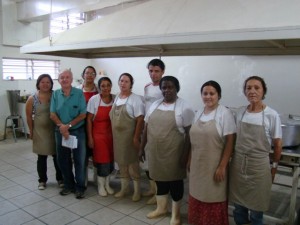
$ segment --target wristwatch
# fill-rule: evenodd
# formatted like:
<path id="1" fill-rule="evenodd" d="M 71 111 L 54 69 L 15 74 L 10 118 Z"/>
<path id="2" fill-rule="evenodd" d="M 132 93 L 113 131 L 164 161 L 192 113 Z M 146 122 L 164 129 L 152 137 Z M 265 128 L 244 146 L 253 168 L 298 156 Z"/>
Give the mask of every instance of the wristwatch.
<path id="1" fill-rule="evenodd" d="M 278 162 L 273 162 L 272 164 L 272 168 L 277 168 L 278 166 Z"/>

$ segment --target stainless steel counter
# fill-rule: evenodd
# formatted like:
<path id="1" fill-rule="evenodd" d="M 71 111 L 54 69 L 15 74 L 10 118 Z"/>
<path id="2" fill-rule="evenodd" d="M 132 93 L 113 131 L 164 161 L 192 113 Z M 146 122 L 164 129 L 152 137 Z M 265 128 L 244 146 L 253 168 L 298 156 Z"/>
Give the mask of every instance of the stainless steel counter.
<path id="1" fill-rule="evenodd" d="M 277 218 L 269 216 L 266 215 L 266 219 L 273 222 L 283 224 L 293 225 L 296 215 L 296 204 L 298 185 L 300 170 L 300 146 L 296 147 L 283 148 L 282 151 L 281 158 L 279 162 L 278 173 L 279 175 L 281 172 L 281 167 L 287 167 L 291 169 L 292 183 L 290 184 L 284 184 L 291 187 L 291 191 L 289 205 L 288 217 L 286 218 Z M 280 183 L 274 182 L 274 184 L 279 185 L 283 185 Z M 270 153 L 270 158 L 272 159 L 273 152 Z"/>

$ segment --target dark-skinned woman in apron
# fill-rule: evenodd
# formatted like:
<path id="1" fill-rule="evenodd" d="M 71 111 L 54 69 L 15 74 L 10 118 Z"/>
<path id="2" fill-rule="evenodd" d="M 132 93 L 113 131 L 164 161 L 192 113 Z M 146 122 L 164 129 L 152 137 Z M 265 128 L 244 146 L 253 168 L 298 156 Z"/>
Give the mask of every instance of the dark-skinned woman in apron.
<path id="1" fill-rule="evenodd" d="M 190 194 L 188 215 L 189 219 L 189 224 L 198 225 L 229 225 L 228 217 L 227 184 L 228 186 L 227 177 L 229 160 L 233 151 L 234 139 L 235 139 L 236 127 L 233 114 L 228 108 L 219 104 L 221 97 L 221 87 L 216 81 L 208 81 L 201 86 L 201 95 L 204 105 L 204 109 L 198 110 L 191 128 L 190 133 L 191 148 L 188 167 L 190 169 L 189 180 L 189 190 Z"/>
<path id="2" fill-rule="evenodd" d="M 121 184 L 121 190 L 114 195 L 118 198 L 123 197 L 129 192 L 129 185 L 130 177 L 133 181 L 134 193 L 133 192 L 132 201 L 139 201 L 141 197 L 140 184 L 140 175 L 139 160 L 138 156 L 139 152 L 141 135 L 144 123 L 144 105 L 142 99 L 142 97 L 132 93 L 132 89 L 134 81 L 132 76 L 128 73 L 124 73 L 119 76 L 118 84 L 121 92 L 116 97 L 110 115 L 112 126 L 113 135 L 114 157 L 116 163 L 117 163 L 120 170 Z"/>
<path id="3" fill-rule="evenodd" d="M 88 103 L 87 110 L 87 127 L 88 145 L 93 151 L 93 160 L 94 164 L 97 169 L 97 174 L 98 194 L 101 196 L 107 196 L 107 194 L 113 194 L 114 190 L 110 186 L 110 175 L 114 168 L 113 149 L 113 143 L 111 123 L 109 116 L 109 113 L 112 107 L 114 97 L 111 93 L 112 81 L 107 77 L 101 77 L 98 82 L 98 87 L 100 91 L 100 94 L 91 97 Z"/>
<path id="4" fill-rule="evenodd" d="M 229 184 L 229 200 L 234 203 L 235 208 L 233 212 L 234 218 L 237 225 L 249 224 L 256 225 L 263 225 L 263 212 L 268 210 L 270 199 L 271 186 L 274 179 L 281 153 L 281 139 L 282 135 L 280 118 L 277 112 L 264 104 L 263 101 L 267 92 L 267 88 L 264 79 L 258 76 L 251 76 L 245 80 L 243 90 L 250 105 L 240 108 L 236 115 L 237 131 L 237 136 L 235 148 L 232 160 L 230 165 Z M 273 159 L 269 159 L 269 153 L 271 149 L 271 143 L 273 143 L 274 149 L 274 155 Z M 270 165 L 270 161 L 274 162 Z"/>
<path id="5" fill-rule="evenodd" d="M 156 198 L 157 202 L 157 208 L 153 211 L 147 214 L 147 218 L 151 219 L 165 216 L 167 212 L 168 200 L 169 192 L 172 199 L 172 214 L 170 224 L 175 225 L 181 224 L 180 213 L 180 206 L 184 191 L 184 186 L 183 179 L 186 178 L 186 167 L 188 151 L 187 143 L 189 143 L 189 131 L 194 115 L 194 111 L 188 103 L 177 95 L 180 89 L 179 81 L 174 76 L 164 76 L 160 81 L 159 85 L 163 95 L 163 98 L 156 101 L 152 104 L 145 118 L 146 125 L 143 134 L 140 155 L 144 155 L 144 148 L 148 153 L 149 176 L 156 182 L 157 188 Z"/>
<path id="6" fill-rule="evenodd" d="M 82 89 L 86 102 L 87 105 L 89 100 L 92 96 L 93 96 L 98 94 L 98 90 L 94 82 L 97 75 L 96 70 L 93 66 L 86 66 L 83 71 L 81 75 L 84 83 L 76 88 Z M 86 149 L 87 149 L 86 158 L 86 167 L 87 165 L 86 172 L 86 179 L 85 184 L 87 187 L 88 179 L 88 161 L 91 156 L 92 156 L 93 151 L 87 144 Z M 94 169 L 94 181 L 98 180 L 97 179 L 96 180 L 97 174 L 95 166 Z M 85 142 L 88 144 L 88 141 Z"/>

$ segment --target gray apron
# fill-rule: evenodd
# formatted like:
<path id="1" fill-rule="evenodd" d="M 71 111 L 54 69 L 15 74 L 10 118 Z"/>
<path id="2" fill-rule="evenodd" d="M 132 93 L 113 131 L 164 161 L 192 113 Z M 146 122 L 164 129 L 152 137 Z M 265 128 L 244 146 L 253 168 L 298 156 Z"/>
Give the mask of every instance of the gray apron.
<path id="1" fill-rule="evenodd" d="M 55 144 L 54 129 L 54 125 L 53 121 L 50 120 L 50 103 L 41 104 L 37 104 L 35 108 L 35 114 L 33 124 L 33 152 L 40 155 L 55 155 Z"/>
<path id="2" fill-rule="evenodd" d="M 227 197 L 227 173 L 224 181 L 220 182 L 216 182 L 214 179 L 214 175 L 223 155 L 224 145 L 225 144 L 223 140 L 220 136 L 217 129 L 216 124 L 215 117 L 214 119 L 206 122 L 203 122 L 199 120 L 193 124 L 190 130 L 191 150 L 191 160 L 189 180 L 189 188 L 191 196 L 203 202 L 221 202 L 226 201 Z M 215 115 L 216 116 L 217 111 L 216 109 Z M 201 114 L 199 119 L 201 118 L 202 114 Z"/>
<path id="3" fill-rule="evenodd" d="M 112 127 L 113 138 L 114 158 L 117 163 L 121 165 L 126 165 L 138 162 L 138 151 L 134 147 L 133 139 L 136 126 L 136 119 L 131 117 L 128 113 L 126 109 L 126 105 L 128 100 L 130 96 L 129 96 L 125 104 L 117 106 L 114 103 L 110 112 L 110 116 Z"/>
<path id="4" fill-rule="evenodd" d="M 266 136 L 264 126 L 264 111 L 262 112 L 263 120 L 263 125 L 258 125 L 242 122 L 242 120 L 246 111 L 242 114 L 242 117 L 237 135 L 235 150 L 230 166 L 230 184 L 229 188 L 230 192 L 229 197 L 230 201 L 244 206 L 250 209 L 258 211 L 265 211 L 269 209 L 270 193 L 272 182 L 269 158 L 269 154 L 271 147 Z"/>
<path id="5" fill-rule="evenodd" d="M 175 111 L 163 111 L 156 108 L 149 118 L 147 130 L 147 139 L 146 150 L 149 154 L 149 170 L 150 176 L 153 180 L 158 181 L 171 181 L 184 179 L 186 176 L 186 168 L 183 166 L 182 159 L 184 152 L 184 135 L 178 130 L 175 117 Z"/>

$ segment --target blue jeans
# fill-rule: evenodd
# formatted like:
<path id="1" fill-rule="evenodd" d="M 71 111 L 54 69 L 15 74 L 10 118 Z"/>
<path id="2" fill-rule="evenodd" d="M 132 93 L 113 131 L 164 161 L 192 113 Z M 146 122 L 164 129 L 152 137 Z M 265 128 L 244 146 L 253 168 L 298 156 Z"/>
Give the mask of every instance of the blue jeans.
<path id="1" fill-rule="evenodd" d="M 259 211 L 252 210 L 247 208 L 243 206 L 238 204 L 234 204 L 235 208 L 233 211 L 234 220 L 237 225 L 240 225 L 247 224 L 251 223 L 251 225 L 263 225 L 263 212 Z M 250 217 L 249 219 L 248 211 L 250 211 Z"/>
<path id="2" fill-rule="evenodd" d="M 76 190 L 74 191 L 84 192 L 85 188 L 86 170 L 86 136 L 84 126 L 83 126 L 73 130 L 69 130 L 70 134 L 77 137 L 78 141 L 77 148 L 73 149 L 67 148 L 62 146 L 62 136 L 57 128 L 55 134 L 56 146 L 57 158 L 58 164 L 60 168 L 63 175 L 64 185 L 65 189 Z M 73 166 L 74 161 L 75 175 L 75 179 L 74 181 Z M 71 156 L 73 152 L 73 157 Z"/>

